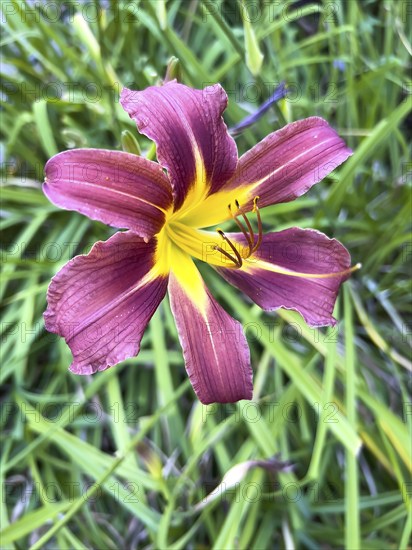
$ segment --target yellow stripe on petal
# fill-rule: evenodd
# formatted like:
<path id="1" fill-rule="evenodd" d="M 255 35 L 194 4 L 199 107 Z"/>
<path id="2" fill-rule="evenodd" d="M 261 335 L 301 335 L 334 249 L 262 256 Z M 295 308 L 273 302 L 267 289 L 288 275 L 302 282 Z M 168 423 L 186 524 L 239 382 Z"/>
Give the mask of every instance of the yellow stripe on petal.
<path id="1" fill-rule="evenodd" d="M 258 252 L 246 259 L 240 269 L 227 269 L 217 268 L 220 274 L 229 282 L 247 295 L 263 309 L 270 311 L 280 308 L 293 309 L 299 312 L 310 326 L 315 327 L 332 325 L 336 322 L 332 315 L 335 302 L 341 285 L 353 271 L 359 268 L 358 264 L 350 268 L 350 255 L 344 246 L 334 239 L 330 239 L 319 231 L 294 227 L 277 233 L 268 233 L 264 235 Z M 232 243 L 243 236 L 231 234 Z"/>
<path id="2" fill-rule="evenodd" d="M 57 273 L 50 284 L 47 295 L 48 307 L 44 315 L 46 329 L 64 337 L 74 356 L 69 370 L 78 374 L 89 374 L 106 369 L 138 353 L 142 336 L 151 317 L 165 295 L 169 277 L 159 274 L 154 261 L 156 242 L 153 238 L 147 243 L 133 232 L 116 232 L 108 241 L 95 243 L 89 254 L 76 256 Z"/>
<path id="3" fill-rule="evenodd" d="M 236 200 L 242 206 L 248 202 L 253 198 L 253 191 L 257 184 L 241 185 L 235 189 L 219 191 L 206 197 L 201 203 L 195 204 L 193 201 L 192 206 L 188 206 L 174 214 L 173 220 L 190 226 L 199 228 L 204 227 L 208 227 L 219 224 L 232 218 L 228 210 L 228 204 L 234 205 Z"/>
<path id="4" fill-rule="evenodd" d="M 155 257 L 155 265 L 153 269 L 160 275 L 172 273 L 189 297 L 197 306 L 203 315 L 206 315 L 206 296 L 203 281 L 193 261 L 185 248 L 180 244 L 184 241 L 183 237 L 180 242 L 171 230 L 170 226 L 166 226 L 157 236 L 157 243 Z"/>
<path id="5" fill-rule="evenodd" d="M 159 233 L 156 237 L 157 241 L 154 260 L 154 269 L 156 269 L 159 275 L 167 275 L 170 270 L 170 261 L 171 263 L 170 254 L 171 242 L 166 231 L 166 227 L 164 227 Z"/>
<path id="6" fill-rule="evenodd" d="M 203 280 L 191 257 L 178 247 L 172 243 L 170 248 L 171 270 L 174 276 L 189 298 L 197 308 L 203 317 L 206 318 L 207 314 L 207 310 L 208 300 Z"/>
<path id="7" fill-rule="evenodd" d="M 246 262 L 243 267 L 243 271 L 250 274 L 256 273 L 258 269 L 262 269 L 268 271 L 278 274 L 307 279 L 326 279 L 338 277 L 345 277 L 357 270 L 361 269 L 362 264 L 358 263 L 353 266 L 341 271 L 334 271 L 327 273 L 315 273 L 303 272 L 287 269 L 279 265 L 274 264 L 259 259 L 252 255 Z"/>
<path id="8" fill-rule="evenodd" d="M 192 260 L 182 250 L 172 247 L 172 270 L 170 274 L 168 289 L 171 307 L 177 326 L 179 338 L 183 351 L 186 369 L 193 387 L 200 400 L 205 404 L 216 402 L 223 403 L 232 403 L 242 399 L 252 399 L 252 373 L 248 346 L 241 324 L 229 316 L 209 292 Z"/>
<path id="9" fill-rule="evenodd" d="M 210 189 L 210 184 L 207 183 L 206 172 L 203 159 L 198 147 L 192 135 L 192 151 L 195 161 L 195 181 L 189 188 L 183 204 L 180 209 L 173 213 L 168 221 L 184 216 L 186 212 L 190 211 L 203 203 Z"/>
<path id="10" fill-rule="evenodd" d="M 273 204 L 291 201 L 306 192 L 314 185 L 345 160 L 351 153 L 343 141 L 322 118 L 312 117 L 288 125 L 268 136 L 240 158 L 234 175 L 227 183 L 226 188 L 210 194 L 201 205 L 196 206 L 189 211 L 185 211 L 178 221 L 197 227 L 206 227 L 218 224 L 228 219 L 227 205 L 237 200 L 245 212 L 253 210 L 253 198 L 258 195 L 260 208 Z"/>
<path id="11" fill-rule="evenodd" d="M 228 133 L 222 115 L 227 103 L 227 96 L 220 85 L 208 86 L 201 90 L 196 90 L 175 82 L 168 82 L 161 86 L 153 86 L 141 91 L 134 91 L 123 88 L 120 99 L 121 105 L 136 122 L 140 132 L 156 142 L 158 159 L 161 166 L 167 169 L 173 192 L 175 211 L 179 212 L 187 208 L 191 208 L 210 194 L 222 188 L 233 176 L 237 163 L 237 148 L 233 139 Z"/>

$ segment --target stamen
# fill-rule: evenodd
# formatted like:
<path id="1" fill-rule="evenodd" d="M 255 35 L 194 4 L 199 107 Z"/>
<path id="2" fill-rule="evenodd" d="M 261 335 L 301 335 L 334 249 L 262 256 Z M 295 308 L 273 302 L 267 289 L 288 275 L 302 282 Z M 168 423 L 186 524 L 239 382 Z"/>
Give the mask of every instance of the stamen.
<path id="1" fill-rule="evenodd" d="M 231 206 L 229 203 L 228 208 L 230 213 L 233 219 L 243 234 L 246 239 L 248 243 L 249 249 L 247 255 L 247 257 L 249 257 L 252 251 L 254 243 L 254 237 L 251 237 L 251 236 L 245 229 L 243 225 L 238 219 L 236 215 L 232 212 Z"/>
<path id="2" fill-rule="evenodd" d="M 222 238 L 223 240 L 227 242 L 233 252 L 233 255 L 217 245 L 212 248 L 220 252 L 234 263 L 237 268 L 243 267 L 243 259 L 249 258 L 261 245 L 263 237 L 262 223 L 260 213 L 257 204 L 260 196 L 256 196 L 253 200 L 253 212 L 256 213 L 258 222 L 258 237 L 255 244 L 255 233 L 244 211 L 241 207 L 239 201 L 235 199 L 235 204 L 238 210 L 238 214 L 234 214 L 230 203 L 228 209 L 230 214 L 245 238 L 248 244 L 248 250 L 246 254 L 241 255 L 235 246 L 220 228 L 216 230 Z M 238 218 L 239 213 L 243 218 L 246 228 Z"/>
<path id="3" fill-rule="evenodd" d="M 259 196 L 256 196 L 253 201 L 253 212 L 255 212 L 257 217 L 258 223 L 258 239 L 256 243 L 251 252 L 252 253 L 256 251 L 260 246 L 262 242 L 263 237 L 263 233 L 262 224 L 259 208 L 258 209 L 257 203 L 260 198 Z"/>
<path id="4" fill-rule="evenodd" d="M 238 260 L 219 246 L 214 244 L 213 249 L 214 250 L 218 251 L 234 263 L 237 268 L 242 267 L 238 265 Z"/>
<path id="5" fill-rule="evenodd" d="M 241 208 L 239 203 L 238 200 L 235 200 L 235 204 L 243 218 L 246 224 L 250 235 L 252 240 L 252 246 L 253 248 L 254 238 L 254 232 L 252 227 L 247 217 Z"/>
<path id="6" fill-rule="evenodd" d="M 234 253 L 236 258 L 236 260 L 230 255 L 232 254 L 227 253 L 220 247 L 219 247 L 215 249 L 220 249 L 221 252 L 225 252 L 225 255 L 231 259 L 239 269 L 242 265 L 243 261 L 241 255 L 231 241 L 230 241 L 222 230 L 218 228 L 217 230 L 216 230 L 223 239 L 227 242 Z"/>
<path id="7" fill-rule="evenodd" d="M 263 237 L 263 232 L 262 221 L 258 204 L 260 197 L 256 195 L 253 200 L 253 207 L 252 211 L 256 214 L 258 225 L 258 237 L 255 244 L 255 234 L 249 221 L 238 200 L 235 200 L 235 204 L 238 210 L 238 214 L 233 213 L 230 203 L 228 209 L 231 216 L 241 231 L 248 244 L 248 250 L 247 254 L 242 256 L 232 242 L 221 229 L 215 229 L 224 241 L 228 243 L 233 253 L 233 255 L 217 245 L 213 246 L 213 249 L 218 251 L 231 261 L 237 269 L 241 268 L 243 264 L 243 259 L 248 259 L 252 254 L 258 250 L 262 243 Z M 358 263 L 346 270 L 328 273 L 307 273 L 295 271 L 259 260 L 263 268 L 273 272 L 299 278 L 326 279 L 336 277 L 343 277 L 361 269 L 362 265 Z M 241 215 L 247 227 L 247 231 L 243 224 L 238 218 L 239 213 Z"/>

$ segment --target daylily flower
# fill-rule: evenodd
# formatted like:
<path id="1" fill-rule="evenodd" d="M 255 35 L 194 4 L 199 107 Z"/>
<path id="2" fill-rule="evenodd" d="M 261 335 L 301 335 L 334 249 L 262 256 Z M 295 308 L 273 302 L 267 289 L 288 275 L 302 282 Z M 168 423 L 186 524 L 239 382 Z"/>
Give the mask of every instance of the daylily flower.
<path id="1" fill-rule="evenodd" d="M 103 370 L 138 353 L 143 332 L 167 291 L 183 351 L 187 371 L 196 394 L 203 403 L 234 401 L 252 398 L 252 373 L 248 346 L 240 323 L 227 314 L 206 287 L 192 258 L 209 263 L 230 283 L 240 289 L 266 311 L 282 307 L 298 311 L 311 327 L 335 324 L 332 313 L 339 287 L 351 271 L 349 254 L 343 245 L 317 231 L 295 227 L 276 233 L 263 231 L 264 214 L 260 209 L 268 205 L 295 200 L 352 154 L 338 134 L 322 118 L 314 117 L 292 123 L 268 136 L 239 159 L 235 142 L 228 132 L 222 117 L 228 98 L 220 85 L 195 90 L 173 81 L 158 87 L 150 87 L 142 91 L 122 90 L 121 105 L 137 124 L 138 130 L 156 143 L 158 163 L 124 152 L 93 149 L 69 150 L 54 156 L 47 164 L 44 192 L 54 204 L 126 231 L 120 231 L 104 242 L 97 242 L 88 254 L 75 257 L 54 276 L 48 291 L 48 307 L 45 313 L 46 328 L 64 337 L 74 356 L 70 369 L 73 373 L 88 374 Z M 219 229 L 204 230 L 229 220 L 238 225 L 239 233 L 226 233 Z"/>

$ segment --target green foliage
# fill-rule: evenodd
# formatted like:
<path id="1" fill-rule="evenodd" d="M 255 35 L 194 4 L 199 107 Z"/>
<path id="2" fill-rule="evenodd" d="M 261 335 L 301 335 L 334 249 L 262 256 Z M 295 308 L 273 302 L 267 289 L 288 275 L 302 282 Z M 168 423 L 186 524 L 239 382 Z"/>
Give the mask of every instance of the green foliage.
<path id="1" fill-rule="evenodd" d="M 407 134 L 411 127 L 410 43 L 407 34 L 408 2 L 343 0 L 291 3 L 182 0 L 36 3 L 37 8 L 20 1 L 3 1 L 2 208 L 3 251 L 2 296 L 2 372 L 1 545 L 5 548 L 253 548 L 408 548 L 411 527 L 411 375 L 410 262 L 412 253 L 410 219 L 411 162 Z M 153 157 L 154 151 L 119 106 L 118 97 L 123 84 L 139 90 L 164 78 L 170 57 L 179 58 L 183 82 L 198 88 L 219 80 L 230 96 L 225 120 L 232 126 L 258 107 L 284 79 L 291 94 L 236 140 L 241 154 L 283 123 L 312 115 L 325 116 L 356 152 L 343 166 L 298 201 L 265 209 L 264 225 L 273 230 L 294 226 L 314 227 L 342 241 L 363 268 L 346 283 L 338 307 L 339 327 L 325 331 L 309 329 L 293 311 L 266 314 L 206 269 L 202 270 L 210 288 L 229 312 L 242 322 L 250 343 L 255 377 L 255 401 L 228 406 L 202 406 L 195 398 L 185 374 L 182 356 L 167 299 L 149 324 L 139 356 L 92 377 L 79 377 L 67 372 L 71 354 L 63 341 L 45 331 L 42 318 L 48 281 L 67 260 L 110 235 L 110 230 L 77 214 L 55 209 L 40 191 L 44 164 L 55 152 L 75 147 L 126 148 Z M 278 460 L 295 465 L 277 472 L 263 467 L 230 469 L 249 460 L 269 460 L 279 453 Z"/>

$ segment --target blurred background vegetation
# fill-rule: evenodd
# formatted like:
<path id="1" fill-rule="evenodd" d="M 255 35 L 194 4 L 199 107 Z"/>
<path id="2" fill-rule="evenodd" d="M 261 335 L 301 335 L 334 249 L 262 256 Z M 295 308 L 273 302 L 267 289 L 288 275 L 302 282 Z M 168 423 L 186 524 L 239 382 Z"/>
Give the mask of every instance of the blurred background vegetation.
<path id="1" fill-rule="evenodd" d="M 411 438 L 412 413 L 410 345 L 412 336 L 410 272 L 412 251 L 410 134 L 411 126 L 411 5 L 409 1 L 347 0 L 286 2 L 197 0 L 94 1 L 52 2 L 2 1 L 2 172 L 2 371 L 1 545 L 6 549 L 227 548 L 349 548 L 410 548 L 412 479 Z M 75 147 L 121 148 L 122 131 L 134 133 L 144 154 L 153 151 L 121 108 L 117 99 L 123 85 L 140 90 L 163 79 L 171 56 L 179 58 L 183 83 L 196 87 L 220 81 L 230 97 L 225 119 L 230 127 L 258 108 L 284 79 L 290 94 L 236 139 L 240 154 L 287 122 L 313 115 L 325 117 L 356 152 L 347 162 L 298 201 L 268 208 L 264 214 L 265 226 L 273 231 L 292 226 L 313 227 L 341 240 L 363 268 L 346 283 L 335 312 L 340 321 L 336 329 L 311 331 L 294 312 L 264 313 L 206 269 L 203 274 L 218 301 L 243 324 L 250 344 L 255 378 L 254 401 L 225 406 L 202 406 L 196 399 L 186 377 L 182 355 L 167 299 L 153 318 L 145 334 L 140 355 L 93 377 L 78 377 L 66 371 L 72 359 L 64 340 L 45 332 L 42 317 L 49 278 L 67 261 L 113 231 L 76 213 L 57 210 L 41 193 L 44 163 L 56 152 Z"/>

